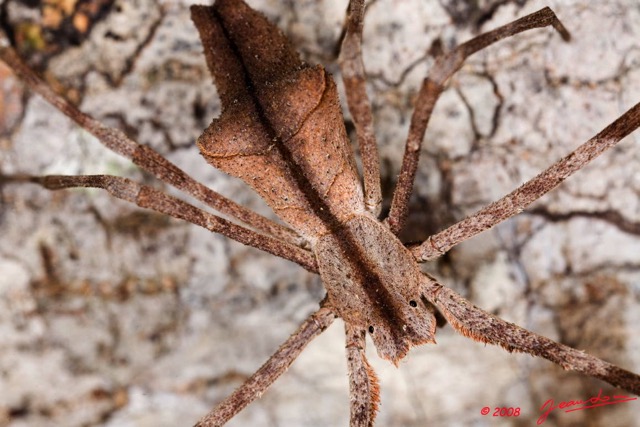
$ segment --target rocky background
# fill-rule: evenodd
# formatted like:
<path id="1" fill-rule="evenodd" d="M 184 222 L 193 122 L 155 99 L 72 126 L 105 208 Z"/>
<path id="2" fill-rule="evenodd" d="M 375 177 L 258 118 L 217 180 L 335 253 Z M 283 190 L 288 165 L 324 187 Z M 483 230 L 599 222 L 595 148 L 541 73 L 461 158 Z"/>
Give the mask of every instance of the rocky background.
<path id="1" fill-rule="evenodd" d="M 115 200 L 97 190 L 49 192 L 30 185 L 0 187 L 0 426 L 189 426 L 255 371 L 317 305 L 324 293 L 320 281 L 297 266 L 184 223 Z M 548 5 L 554 9 L 575 38 L 567 45 L 550 29 L 534 30 L 504 41 L 472 57 L 452 81 L 437 106 L 427 135 L 405 240 L 421 240 L 505 194 L 601 130 L 640 99 L 640 7 L 636 1 L 534 0 L 373 0 L 368 7 L 365 28 L 365 58 L 382 159 L 383 183 L 389 197 L 399 166 L 415 94 L 439 47 L 448 50 L 473 36 Z M 638 131 L 521 215 L 459 246 L 426 269 L 483 308 L 527 328 L 640 373 L 640 135 Z M 188 1 L 51 0 L 46 2 L 4 1 L 1 23 L 30 61 L 57 88 L 89 113 L 157 150 L 219 192 L 268 216 L 270 210 L 242 183 L 210 168 L 198 154 L 193 141 L 219 111 L 215 89 L 207 73 L 197 35 L 189 20 Z M 584 399 L 615 390 L 601 382 L 566 372 L 551 363 L 472 342 L 446 326 L 438 331 L 438 344 L 414 349 L 398 369 L 379 359 L 370 345 L 369 358 L 380 376 L 383 399 L 377 424 L 399 426 L 534 426 L 544 402 Z M 0 65 L 0 169 L 2 173 L 63 174 L 106 173 L 127 176 L 172 192 L 105 148 L 39 98 L 23 88 L 9 70 Z M 342 324 L 338 321 L 307 348 L 289 371 L 261 398 L 228 424 L 236 426 L 344 426 L 348 424 L 348 391 Z M 310 63 L 322 63 L 339 78 L 336 56 L 347 1 L 249 1 L 279 24 Z M 546 423 L 559 426 L 630 426 L 640 418 L 640 400 L 617 405 L 569 413 L 556 411 Z M 519 417 L 491 417 L 495 407 L 520 408 Z M 484 406 L 492 408 L 489 416 L 480 415 Z"/>

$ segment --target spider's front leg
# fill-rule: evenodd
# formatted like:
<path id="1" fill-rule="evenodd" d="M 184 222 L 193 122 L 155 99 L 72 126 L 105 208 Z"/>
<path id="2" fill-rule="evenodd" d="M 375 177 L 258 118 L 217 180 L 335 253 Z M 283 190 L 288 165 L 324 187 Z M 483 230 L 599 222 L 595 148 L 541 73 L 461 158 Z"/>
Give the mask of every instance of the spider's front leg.
<path id="1" fill-rule="evenodd" d="M 308 343 L 329 327 L 335 318 L 333 311 L 329 306 L 324 306 L 310 315 L 302 324 L 255 373 L 234 392 L 197 423 L 195 427 L 215 427 L 223 425 L 253 401 L 261 396 L 281 374 L 285 372 L 301 353 Z"/>
<path id="2" fill-rule="evenodd" d="M 612 385 L 640 395 L 640 376 L 632 372 L 625 370 L 586 353 L 556 342 L 550 339 L 527 330 L 490 314 L 475 306 L 452 290 L 441 285 L 429 276 L 424 276 L 423 281 L 424 297 L 438 309 L 452 327 L 465 336 L 480 342 L 501 346 L 510 352 L 517 351 L 544 358 L 568 370 L 574 370 L 605 381 Z"/>
<path id="3" fill-rule="evenodd" d="M 380 399 L 379 394 L 379 386 L 377 377 L 373 369 L 367 361 L 365 353 L 366 341 L 365 339 L 366 331 L 362 329 L 351 325 L 345 322 L 346 346 L 346 353 L 349 376 L 350 392 L 350 427 L 368 427 L 373 426 L 377 412 Z"/>

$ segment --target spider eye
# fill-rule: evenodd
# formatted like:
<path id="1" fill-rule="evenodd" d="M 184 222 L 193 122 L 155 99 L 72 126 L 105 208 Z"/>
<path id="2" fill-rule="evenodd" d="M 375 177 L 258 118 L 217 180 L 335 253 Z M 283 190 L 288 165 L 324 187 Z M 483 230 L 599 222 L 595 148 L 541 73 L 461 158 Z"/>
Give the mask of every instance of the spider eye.
<path id="1" fill-rule="evenodd" d="M 415 300 L 411 300 L 409 303 L 410 306 L 415 308 L 416 306 L 417 308 L 417 302 Z"/>
<path id="2" fill-rule="evenodd" d="M 368 330 L 369 332 L 369 333 L 373 334 L 374 332 L 374 328 L 373 326 L 369 326 Z"/>

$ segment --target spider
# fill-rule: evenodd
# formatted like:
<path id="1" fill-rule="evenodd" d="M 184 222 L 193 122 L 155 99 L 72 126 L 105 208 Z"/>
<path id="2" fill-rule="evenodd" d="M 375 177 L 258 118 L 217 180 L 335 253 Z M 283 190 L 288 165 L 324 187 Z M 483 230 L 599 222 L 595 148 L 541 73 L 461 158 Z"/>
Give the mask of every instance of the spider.
<path id="1" fill-rule="evenodd" d="M 394 226 L 392 225 L 391 225 L 392 227 Z M 46 251 L 45 250 L 45 252 L 46 252 Z M 46 257 L 45 256 L 45 258 L 46 258 Z M 352 346 L 352 348 L 353 348 L 353 347 Z"/>

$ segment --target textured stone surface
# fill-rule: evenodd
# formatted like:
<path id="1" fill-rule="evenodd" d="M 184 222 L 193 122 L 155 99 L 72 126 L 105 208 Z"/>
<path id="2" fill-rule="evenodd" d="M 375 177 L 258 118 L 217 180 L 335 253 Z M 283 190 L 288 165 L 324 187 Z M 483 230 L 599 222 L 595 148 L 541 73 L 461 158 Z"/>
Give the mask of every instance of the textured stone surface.
<path id="1" fill-rule="evenodd" d="M 188 225 L 115 201 L 99 191 L 80 190 L 50 193 L 31 186 L 3 187 L 0 219 L 0 426 L 189 426 L 256 369 L 316 306 L 324 293 L 319 280 L 291 264 Z M 635 0 L 599 1 L 475 1 L 476 9 L 455 1 L 377 0 L 369 6 L 365 28 L 365 55 L 387 190 L 397 173 L 415 93 L 433 59 L 426 53 L 439 36 L 446 50 L 476 34 L 548 5 L 554 9 L 575 37 L 568 45 L 549 29 L 537 30 L 512 38 L 474 56 L 452 81 L 437 106 L 427 135 L 406 239 L 420 240 L 511 190 L 602 129 L 640 98 L 640 11 Z M 637 132 L 520 216 L 455 248 L 447 257 L 426 267 L 440 279 L 486 309 L 530 329 L 640 373 L 640 259 L 640 136 Z M 77 93 L 83 109 L 157 149 L 215 189 L 261 213 L 271 213 L 242 183 L 212 169 L 196 152 L 193 141 L 219 109 L 185 2 L 119 1 L 78 48 L 69 48 L 49 61 L 47 73 Z M 438 344 L 414 349 L 397 369 L 370 352 L 370 360 L 381 378 L 382 400 L 380 426 L 533 425 L 545 400 L 573 400 L 612 390 L 606 384 L 564 371 L 548 362 L 471 342 L 446 327 L 438 331 Z M 37 97 L 23 94 L 13 78 L 2 70 L 3 110 L 0 163 L 3 173 L 111 173 L 151 182 L 129 163 L 108 152 Z M 338 322 L 313 343 L 275 386 L 228 425 L 348 425 L 348 400 L 342 324 Z M 311 62 L 323 62 L 335 74 L 335 46 L 341 27 L 346 1 L 269 1 L 251 1 L 279 23 Z M 554 416 L 549 425 L 625 426 L 640 418 L 640 403 L 635 402 Z M 483 406 L 522 408 L 518 419 L 479 415 Z"/>

